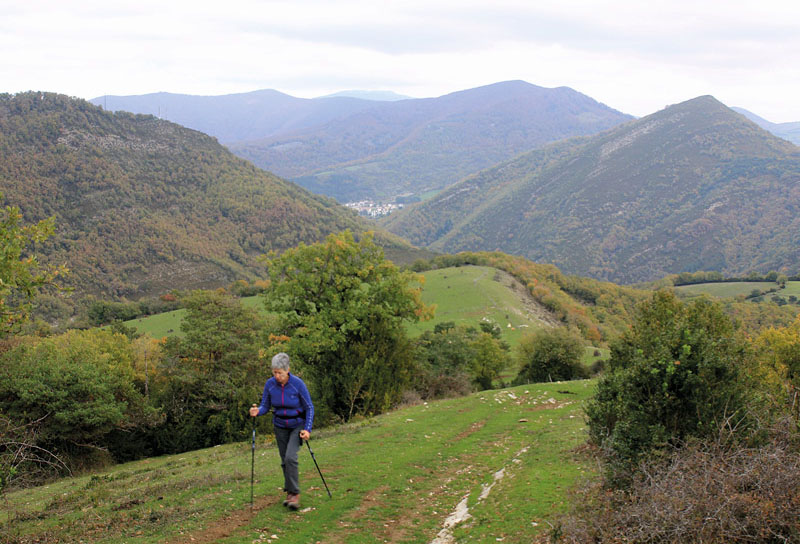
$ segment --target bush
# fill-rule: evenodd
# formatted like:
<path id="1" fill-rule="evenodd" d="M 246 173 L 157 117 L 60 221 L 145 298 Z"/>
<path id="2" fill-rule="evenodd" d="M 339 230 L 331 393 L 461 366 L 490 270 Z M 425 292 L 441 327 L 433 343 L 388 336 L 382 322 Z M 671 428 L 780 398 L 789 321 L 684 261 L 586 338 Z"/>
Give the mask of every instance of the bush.
<path id="1" fill-rule="evenodd" d="M 127 337 L 100 330 L 85 331 L 72 331 L 56 337 L 43 339 L 25 338 L 3 353 L 0 363 L 0 412 L 19 425 L 36 424 L 36 441 L 32 445 L 61 456 L 73 467 L 84 465 L 91 454 L 107 448 L 106 438 L 115 430 L 132 430 L 146 427 L 156 422 L 157 414 L 147 403 L 142 391 L 137 387 L 133 365 L 134 355 Z"/>
<path id="2" fill-rule="evenodd" d="M 474 328 L 457 326 L 452 322 L 437 324 L 433 332 L 427 331 L 417 338 L 414 346 L 416 369 L 411 387 L 425 399 L 433 399 L 465 395 L 476 389 L 490 389 L 506 364 L 506 344 L 489 332 L 480 332 Z"/>
<path id="3" fill-rule="evenodd" d="M 517 357 L 520 368 L 518 375 L 514 381 L 514 385 L 539 382 L 568 380 L 586 378 L 589 374 L 587 370 L 581 363 L 581 359 L 584 349 L 582 341 L 576 336 L 563 327 L 552 329 L 542 329 L 523 338 L 518 345 Z"/>
<path id="4" fill-rule="evenodd" d="M 755 543 L 800 542 L 800 452 L 796 427 L 790 422 L 771 430 L 768 443 L 760 447 L 745 447 L 728 428 L 715 439 L 674 450 L 666 460 L 643 465 L 627 491 L 610 492 L 597 482 L 578 491 L 573 512 L 556 525 L 557 542 L 650 542 L 673 543 L 695 542 L 714 543 L 744 542 Z"/>
<path id="5" fill-rule="evenodd" d="M 611 346 L 611 356 L 607 364 L 608 371 L 598 384 L 598 392 L 587 408 L 591 441 L 603 449 L 609 484 L 625 485 L 635 468 L 644 457 L 658 450 L 693 437 L 706 437 L 715 432 L 719 423 L 732 414 L 744 415 L 744 409 L 752 400 L 746 378 L 750 357 L 743 339 L 737 334 L 733 324 L 717 304 L 701 299 L 684 306 L 670 292 L 659 292 L 639 308 L 639 314 L 630 331 Z"/>

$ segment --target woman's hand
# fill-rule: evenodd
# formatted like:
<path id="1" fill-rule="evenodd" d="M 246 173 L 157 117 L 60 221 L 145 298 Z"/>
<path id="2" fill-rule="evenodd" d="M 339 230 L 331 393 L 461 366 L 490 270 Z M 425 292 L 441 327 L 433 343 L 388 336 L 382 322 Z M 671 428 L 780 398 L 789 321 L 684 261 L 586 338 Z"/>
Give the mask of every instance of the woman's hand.
<path id="1" fill-rule="evenodd" d="M 251 417 L 255 417 L 258 416 L 259 411 L 259 407 L 258 406 L 254 404 L 249 410 L 249 414 Z"/>
<path id="2" fill-rule="evenodd" d="M 300 438 L 304 440 L 308 440 L 310 437 L 310 432 L 306 430 L 302 430 L 299 434 Z"/>

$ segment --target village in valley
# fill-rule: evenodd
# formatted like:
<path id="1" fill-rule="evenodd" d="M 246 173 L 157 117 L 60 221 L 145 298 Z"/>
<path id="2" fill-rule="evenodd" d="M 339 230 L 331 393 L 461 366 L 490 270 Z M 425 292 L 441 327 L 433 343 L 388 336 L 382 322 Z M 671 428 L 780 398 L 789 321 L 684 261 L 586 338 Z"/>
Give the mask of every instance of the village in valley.
<path id="1" fill-rule="evenodd" d="M 374 218 L 378 218 L 389 214 L 399 209 L 403 209 L 403 204 L 391 203 L 379 203 L 369 200 L 364 200 L 362 201 L 345 203 L 344 205 L 349 208 L 357 211 L 359 215 Z"/>

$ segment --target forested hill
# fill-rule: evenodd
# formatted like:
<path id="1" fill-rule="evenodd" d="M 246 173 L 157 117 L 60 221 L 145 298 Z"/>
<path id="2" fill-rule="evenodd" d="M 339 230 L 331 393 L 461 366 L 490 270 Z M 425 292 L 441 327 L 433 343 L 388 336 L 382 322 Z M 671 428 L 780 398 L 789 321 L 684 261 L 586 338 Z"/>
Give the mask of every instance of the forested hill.
<path id="1" fill-rule="evenodd" d="M 32 92 L 15 95 L 0 95 L 0 187 L 6 204 L 20 206 L 27 223 L 55 215 L 57 234 L 35 250 L 46 262 L 65 263 L 72 271 L 69 281 L 81 293 L 91 292 L 103 296 L 119 295 L 160 294 L 170 289 L 219 285 L 240 278 L 253 279 L 262 268 L 256 258 L 265 252 L 317 241 L 330 233 L 348 228 L 362 232 L 366 225 L 357 215 L 324 197 L 313 195 L 295 185 L 272 175 L 235 156 L 207 135 L 149 116 L 107 112 L 87 102 L 55 94 Z"/>
<path id="2" fill-rule="evenodd" d="M 433 199 L 390 216 L 384 226 L 417 244 L 450 252 L 465 250 L 497 250 L 524 256 L 536 262 L 554 263 L 565 272 L 620 282 L 650 280 L 681 271 L 716 270 L 733 275 L 756 271 L 783 270 L 796 273 L 800 265 L 800 148 L 771 135 L 708 95 L 679 104 L 597 136 L 560 143 L 525 155 L 469 177 Z"/>
<path id="3" fill-rule="evenodd" d="M 593 134 L 633 119 L 569 88 L 543 88 L 521 81 L 509 81 L 453 93 L 436 98 L 402 100 L 393 102 L 376 102 L 373 106 L 307 129 L 284 132 L 261 140 L 231 144 L 231 149 L 237 154 L 270 171 L 293 180 L 316 193 L 332 196 L 343 202 L 364 199 L 390 199 L 399 195 L 419 195 L 451 185 L 466 175 L 547 143 L 573 136 Z"/>

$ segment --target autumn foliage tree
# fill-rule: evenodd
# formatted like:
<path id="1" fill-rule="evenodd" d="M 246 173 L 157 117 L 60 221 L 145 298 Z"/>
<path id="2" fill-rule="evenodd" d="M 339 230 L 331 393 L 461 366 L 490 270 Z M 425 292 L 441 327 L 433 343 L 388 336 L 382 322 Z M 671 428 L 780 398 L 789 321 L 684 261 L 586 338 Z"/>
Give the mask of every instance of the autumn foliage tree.
<path id="1" fill-rule="evenodd" d="M 357 414 L 380 413 L 398 401 L 411 377 L 413 357 L 403 326 L 406 321 L 414 322 L 428 317 L 431 311 L 421 301 L 420 277 L 408 271 L 402 271 L 385 259 L 382 248 L 375 244 L 369 233 L 357 241 L 349 231 L 329 236 L 324 242 L 311 245 L 301 245 L 278 256 L 270 256 L 266 262 L 272 287 L 263 294 L 266 309 L 279 315 L 279 332 L 289 338 L 284 347 L 293 358 L 292 370 L 301 372 L 310 385 L 321 419 L 346 420 Z"/>

